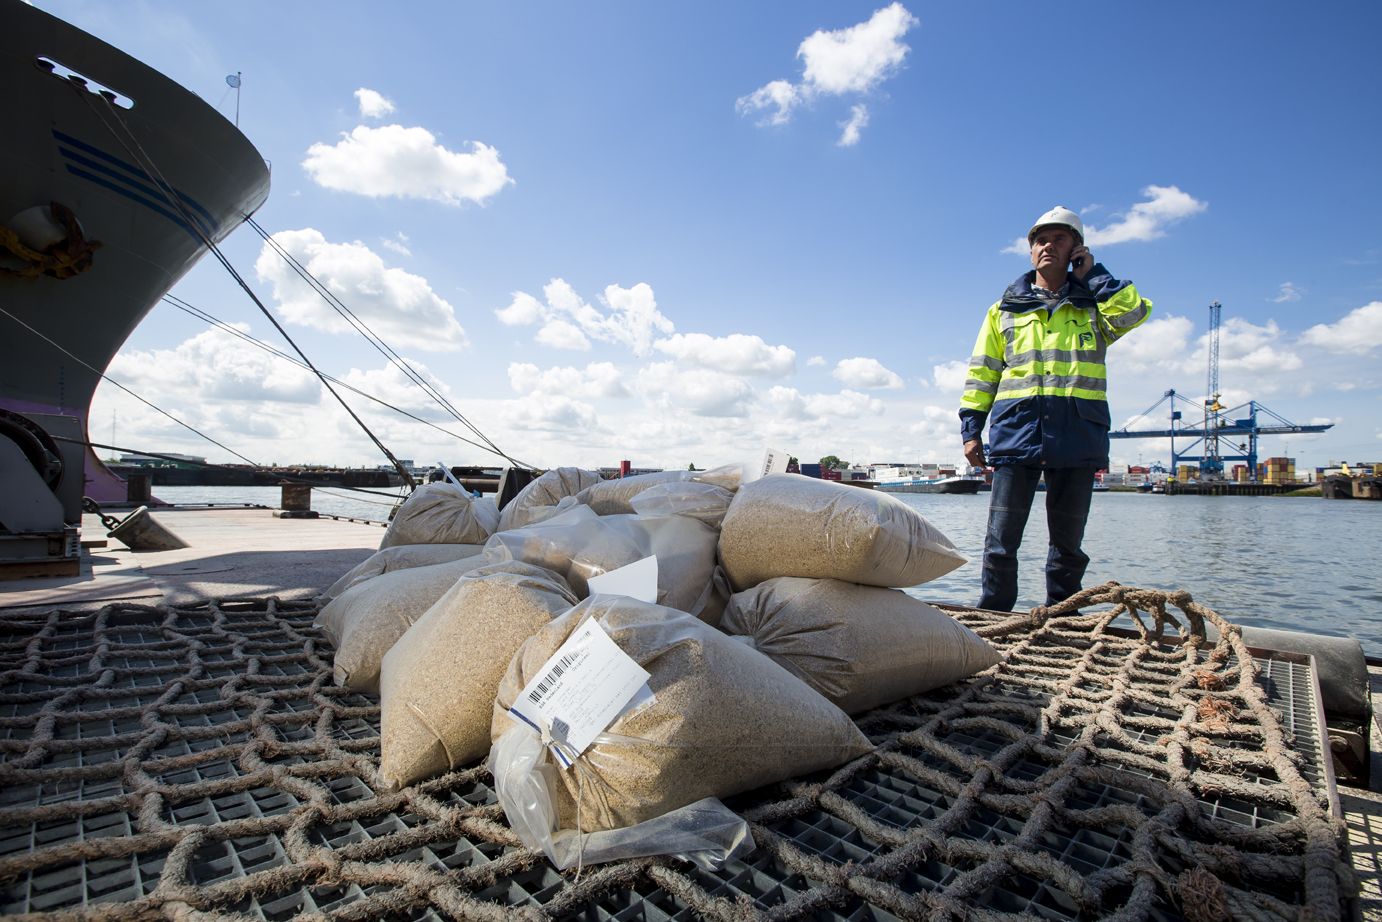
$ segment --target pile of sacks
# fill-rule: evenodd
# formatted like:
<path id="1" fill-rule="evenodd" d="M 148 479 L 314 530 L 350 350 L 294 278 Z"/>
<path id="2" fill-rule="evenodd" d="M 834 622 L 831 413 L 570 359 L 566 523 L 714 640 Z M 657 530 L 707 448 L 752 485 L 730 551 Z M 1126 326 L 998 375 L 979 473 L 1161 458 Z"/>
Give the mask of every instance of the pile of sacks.
<path id="1" fill-rule="evenodd" d="M 958 622 L 900 590 L 943 576 L 966 560 L 921 514 L 889 495 L 791 474 L 753 477 L 749 464 L 702 472 L 667 472 L 607 481 L 574 467 L 548 471 L 502 509 L 446 483 L 421 487 L 399 508 L 378 553 L 338 580 L 316 622 L 336 649 L 335 682 L 382 698 L 381 785 L 396 790 L 486 757 L 510 824 L 530 847 L 543 849 L 558 867 L 651 854 L 673 854 L 709 865 L 753 847 L 746 826 L 717 799 L 846 762 L 872 749 L 849 716 L 964 679 L 999 662 L 998 652 Z M 519 698 L 559 661 L 555 654 L 593 620 L 645 683 L 581 751 L 567 745 L 561 719 L 540 727 L 518 713 Z M 590 592 L 592 578 L 656 556 L 656 600 Z"/>

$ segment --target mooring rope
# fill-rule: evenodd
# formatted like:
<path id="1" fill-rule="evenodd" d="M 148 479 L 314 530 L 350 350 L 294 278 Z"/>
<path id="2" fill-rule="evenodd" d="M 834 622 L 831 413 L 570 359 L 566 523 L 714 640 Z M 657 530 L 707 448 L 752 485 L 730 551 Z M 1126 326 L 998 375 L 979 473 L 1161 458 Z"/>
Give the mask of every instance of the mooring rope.
<path id="1" fill-rule="evenodd" d="M 757 848 L 745 862 L 783 885 L 769 893 L 667 858 L 646 858 L 558 873 L 511 832 L 480 764 L 395 792 L 380 792 L 377 700 L 333 686 L 330 657 L 312 626 L 315 604 L 267 599 L 173 607 L 117 603 L 91 613 L 54 612 L 0 617 L 0 912 L 35 920 L 245 918 L 268 912 L 304 919 L 371 919 L 426 910 L 475 922 L 556 922 L 600 900 L 611 914 L 641 898 L 721 922 L 789 922 L 865 903 L 903 919 L 1016 920 L 1036 917 L 1018 899 L 1042 900 L 1048 917 L 1316 922 L 1341 918 L 1341 899 L 1355 888 L 1342 852 L 1343 826 L 1272 708 L 1239 630 L 1185 594 L 1108 584 L 1021 616 L 952 612 L 1002 651 L 1004 660 L 973 680 L 871 712 L 857 721 L 878 748 L 829 774 L 790 781 L 729 802 L 750 822 Z M 855 858 L 823 848 L 801 829 L 821 827 L 854 844 Z M 909 809 L 899 814 L 876 799 L 880 788 L 911 792 Z M 123 902 L 96 902 L 96 893 L 119 888 L 131 890 Z M 1253 822 L 1231 822 L 1213 804 L 1258 816 Z M 1103 865 L 1078 856 L 1102 841 Z M 1129 615 L 1136 632 L 1118 632 L 1113 621 Z"/>

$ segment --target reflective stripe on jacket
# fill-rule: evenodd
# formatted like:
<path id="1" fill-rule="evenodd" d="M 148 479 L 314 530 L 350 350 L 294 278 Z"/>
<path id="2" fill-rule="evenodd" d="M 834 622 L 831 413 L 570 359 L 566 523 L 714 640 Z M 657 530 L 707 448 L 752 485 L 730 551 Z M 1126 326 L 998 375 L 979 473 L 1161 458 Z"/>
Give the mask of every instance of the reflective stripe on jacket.
<path id="1" fill-rule="evenodd" d="M 990 421 L 989 458 L 992 464 L 1027 464 L 1054 468 L 1108 466 L 1110 416 L 1106 399 L 1106 347 L 1148 319 L 1153 304 L 1140 296 L 1131 282 L 1115 280 L 1101 264 L 1095 265 L 1082 283 L 1071 274 L 1065 295 L 1053 311 L 1031 291 L 1036 272 L 1030 271 L 1008 287 L 1002 299 L 989 309 L 971 357 L 960 412 L 964 441 L 980 439 L 986 419 Z"/>

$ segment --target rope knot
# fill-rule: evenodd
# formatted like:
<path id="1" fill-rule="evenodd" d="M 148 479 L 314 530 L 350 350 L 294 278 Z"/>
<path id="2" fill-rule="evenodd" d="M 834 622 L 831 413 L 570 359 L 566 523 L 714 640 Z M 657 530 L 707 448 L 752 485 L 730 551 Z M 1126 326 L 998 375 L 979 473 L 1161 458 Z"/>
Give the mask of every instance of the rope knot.
<path id="1" fill-rule="evenodd" d="M 1187 591 L 1182 589 L 1171 592 L 1168 597 L 1168 601 L 1185 611 L 1186 606 L 1192 602 L 1192 595 Z"/>

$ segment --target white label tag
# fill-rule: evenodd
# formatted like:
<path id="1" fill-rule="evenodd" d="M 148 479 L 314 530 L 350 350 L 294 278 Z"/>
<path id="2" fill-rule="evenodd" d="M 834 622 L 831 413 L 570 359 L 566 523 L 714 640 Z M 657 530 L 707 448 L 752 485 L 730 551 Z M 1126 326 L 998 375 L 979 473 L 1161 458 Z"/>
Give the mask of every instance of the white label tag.
<path id="1" fill-rule="evenodd" d="M 774 473 L 786 473 L 790 457 L 787 452 L 768 448 L 765 453 L 760 476 L 764 476 Z"/>
<path id="2" fill-rule="evenodd" d="M 508 713 L 540 732 L 546 727 L 552 741 L 550 749 L 560 765 L 567 769 L 645 687 L 650 674 L 619 648 L 593 617 L 575 631 L 537 673 L 537 677 L 526 686 Z"/>
<path id="3" fill-rule="evenodd" d="M 603 594 L 622 595 L 641 601 L 656 604 L 657 600 L 658 567 L 657 556 L 653 555 L 622 567 L 588 579 L 589 595 Z"/>

